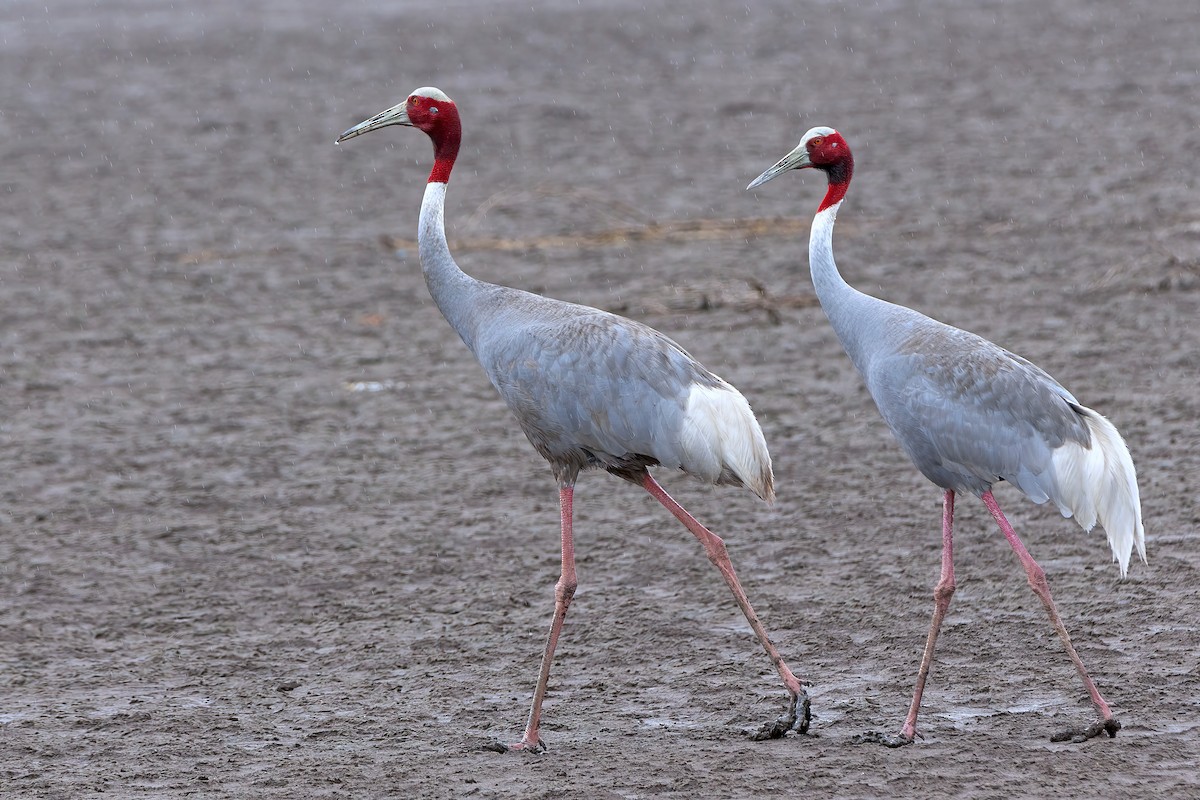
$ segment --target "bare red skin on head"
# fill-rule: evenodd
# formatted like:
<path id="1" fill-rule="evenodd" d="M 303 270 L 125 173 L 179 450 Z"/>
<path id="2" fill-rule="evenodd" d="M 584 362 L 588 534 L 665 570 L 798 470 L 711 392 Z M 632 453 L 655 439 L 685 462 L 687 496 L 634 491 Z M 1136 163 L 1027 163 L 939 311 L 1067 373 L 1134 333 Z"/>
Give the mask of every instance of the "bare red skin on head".
<path id="1" fill-rule="evenodd" d="M 452 101 L 435 99 L 418 95 L 409 96 L 406 107 L 409 120 L 413 126 L 425 132 L 433 142 L 435 161 L 427 182 L 447 183 L 459 151 L 461 140 L 461 124 L 457 107 Z"/>
<path id="2" fill-rule="evenodd" d="M 823 211 L 841 201 L 847 192 L 852 176 L 854 163 L 851 151 L 841 134 L 836 132 L 828 135 L 814 138 L 807 143 L 809 159 L 814 167 L 827 173 L 829 183 L 827 192 L 818 210 Z"/>

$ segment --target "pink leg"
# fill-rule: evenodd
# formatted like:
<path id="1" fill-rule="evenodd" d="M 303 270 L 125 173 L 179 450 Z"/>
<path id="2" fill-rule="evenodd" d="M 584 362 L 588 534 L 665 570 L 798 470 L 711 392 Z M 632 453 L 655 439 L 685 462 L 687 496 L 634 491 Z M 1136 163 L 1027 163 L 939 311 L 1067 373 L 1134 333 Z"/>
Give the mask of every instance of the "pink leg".
<path id="1" fill-rule="evenodd" d="M 643 487 L 676 517 L 703 545 L 709 559 L 719 570 L 733 594 L 735 599 L 782 678 L 790 694 L 790 704 L 788 712 L 773 724 L 767 724 L 755 735 L 754 739 L 779 738 L 792 729 L 805 734 L 811 717 L 809 699 L 800 680 L 795 677 L 772 642 L 749 601 L 736 575 L 722 539 L 707 529 L 671 497 L 647 472 L 642 481 Z"/>
<path id="2" fill-rule="evenodd" d="M 921 663 L 909 712 L 899 734 L 894 736 L 874 731 L 854 738 L 859 742 L 877 742 L 892 747 L 897 747 L 912 743 L 916 735 L 916 722 L 925 686 L 931 667 L 937 638 L 956 586 L 954 575 L 952 533 L 955 491 L 946 489 L 944 496 L 942 528 L 943 540 L 942 565 L 940 579 L 934 590 L 935 607 Z"/>
<path id="3" fill-rule="evenodd" d="M 956 587 L 953 565 L 953 549 L 952 534 L 955 491 L 946 489 L 944 496 L 942 528 L 943 544 L 941 574 L 934 591 L 935 608 L 915 687 L 913 699 L 907 716 L 900 733 L 900 737 L 907 742 L 912 742 L 916 735 L 916 722 L 926 682 L 931 668 L 936 642 L 945 616 Z"/>
<path id="4" fill-rule="evenodd" d="M 1106 732 L 1113 738 L 1120 727 L 1109 706 L 1097 689 L 1075 649 L 1055 607 L 1044 571 L 1031 556 L 1002 512 L 991 491 L 982 494 L 983 500 L 1025 569 L 1028 582 L 1043 603 L 1053 625 L 1064 645 L 1102 719 L 1083 730 L 1060 733 L 1052 737 L 1056 741 L 1068 740 L 1079 742 Z"/>
<path id="5" fill-rule="evenodd" d="M 546 693 L 553 657 L 567 611 L 577 586 L 573 541 L 572 521 L 573 517 L 573 486 L 562 486 L 560 490 L 561 538 L 561 575 L 555 587 L 555 610 L 544 653 L 527 725 L 523 738 L 520 742 L 509 745 L 507 749 L 540 752 L 547 749 L 539 736 L 539 730 L 542 704 Z"/>

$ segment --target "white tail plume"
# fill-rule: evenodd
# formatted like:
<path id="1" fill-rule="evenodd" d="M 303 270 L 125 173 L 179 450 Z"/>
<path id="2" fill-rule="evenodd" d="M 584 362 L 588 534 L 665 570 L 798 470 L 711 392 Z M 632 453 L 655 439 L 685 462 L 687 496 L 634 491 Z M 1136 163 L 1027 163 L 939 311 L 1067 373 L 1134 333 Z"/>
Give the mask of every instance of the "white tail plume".
<path id="1" fill-rule="evenodd" d="M 728 482 L 731 475 L 765 501 L 770 502 L 774 499 L 773 475 L 770 457 L 762 431 L 746 399 L 732 386 L 723 382 L 718 387 L 707 387 L 694 383 L 689 394 L 680 437 L 683 451 L 690 463 L 683 465 L 692 474 L 709 478 L 715 483 Z"/>
<path id="2" fill-rule="evenodd" d="M 1076 406 L 1088 429 L 1091 439 L 1090 448 L 1069 442 L 1053 452 L 1052 461 L 1057 488 L 1054 499 L 1064 516 L 1074 516 L 1079 525 L 1089 532 L 1097 522 L 1105 529 L 1114 559 L 1119 565 L 1121 576 L 1126 577 L 1132 550 L 1136 546 L 1141 561 L 1146 562 L 1144 534 L 1135 469 L 1128 448 L 1116 428 L 1103 416 L 1088 408 Z"/>

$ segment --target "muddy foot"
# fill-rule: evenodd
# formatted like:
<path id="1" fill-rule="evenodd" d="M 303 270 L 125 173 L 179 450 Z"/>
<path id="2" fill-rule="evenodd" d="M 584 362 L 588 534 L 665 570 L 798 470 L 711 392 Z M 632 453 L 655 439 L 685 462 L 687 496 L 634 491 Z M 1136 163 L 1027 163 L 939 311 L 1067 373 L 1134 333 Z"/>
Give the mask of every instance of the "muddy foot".
<path id="1" fill-rule="evenodd" d="M 757 741 L 782 738 L 790 731 L 794 731 L 799 734 L 807 733 L 811 719 L 810 698 L 805 694 L 797 698 L 793 698 L 788 711 L 773 722 L 764 724 L 758 731 L 751 736 L 752 740 Z"/>
<path id="2" fill-rule="evenodd" d="M 869 731 L 865 733 L 856 735 L 852 739 L 852 743 L 858 744 L 871 743 L 881 744 L 888 747 L 896 748 L 911 744 L 913 743 L 913 739 L 905 737 L 899 734 L 887 734 L 877 731 Z"/>
<path id="3" fill-rule="evenodd" d="M 510 744 L 495 741 L 485 743 L 480 746 L 480 750 L 502 753 L 515 752 L 542 753 L 547 752 L 548 749 L 542 740 L 539 738 L 534 746 L 525 742 Z"/>
<path id="4" fill-rule="evenodd" d="M 1082 729 L 1068 729 L 1052 735 L 1051 742 L 1064 742 L 1081 743 L 1105 733 L 1111 738 L 1115 738 L 1117 732 L 1121 727 L 1121 723 L 1114 718 L 1107 720 L 1098 720 L 1086 728 Z"/>

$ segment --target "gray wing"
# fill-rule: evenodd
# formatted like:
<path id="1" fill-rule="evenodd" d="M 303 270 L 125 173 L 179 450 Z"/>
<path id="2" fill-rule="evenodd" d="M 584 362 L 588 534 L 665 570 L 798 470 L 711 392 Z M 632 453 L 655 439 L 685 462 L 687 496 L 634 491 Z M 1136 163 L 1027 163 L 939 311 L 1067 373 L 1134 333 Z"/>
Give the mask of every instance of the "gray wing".
<path id="1" fill-rule="evenodd" d="M 1014 484 L 1035 502 L 1041 503 L 1056 494 L 1051 462 L 1051 452 L 1069 440 L 1086 445 L 1090 438 L 1073 396 L 1038 366 L 973 334 L 938 323 L 923 327 L 894 352 L 873 362 L 868 385 L 884 417 L 918 468 L 938 486 L 980 494 L 1001 478 Z"/>
<path id="2" fill-rule="evenodd" d="M 677 469 L 687 460 L 680 449 L 679 432 L 691 385 L 717 385 L 721 382 L 671 339 L 642 324 L 593 308 L 539 298 L 531 304 L 526 295 L 520 307 L 495 317 L 477 353 L 491 380 L 537 450 L 555 466 L 565 465 L 569 473 L 590 466 L 637 469 L 656 462 Z"/>

